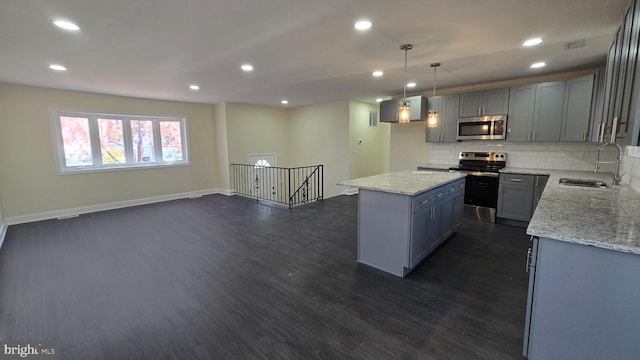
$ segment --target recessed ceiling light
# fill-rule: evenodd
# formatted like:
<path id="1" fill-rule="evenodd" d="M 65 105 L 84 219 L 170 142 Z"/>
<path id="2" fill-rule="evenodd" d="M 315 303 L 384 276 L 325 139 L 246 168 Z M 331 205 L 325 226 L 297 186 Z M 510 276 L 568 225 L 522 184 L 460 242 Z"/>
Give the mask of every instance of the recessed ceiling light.
<path id="1" fill-rule="evenodd" d="M 526 40 L 523 44 L 523 46 L 527 46 L 526 47 L 530 46 L 534 46 L 539 44 L 543 41 L 542 40 L 541 38 L 533 38 Z"/>
<path id="2" fill-rule="evenodd" d="M 241 69 L 246 72 L 249 72 L 254 70 L 254 67 L 252 65 L 248 64 L 243 64 L 242 66 L 241 64 Z"/>
<path id="3" fill-rule="evenodd" d="M 377 98 L 376 101 L 378 103 L 382 102 L 384 100 L 381 98 Z"/>
<path id="4" fill-rule="evenodd" d="M 288 104 L 288 100 L 284 99 L 286 100 L 282 100 L 281 103 L 284 105 Z"/>
<path id="5" fill-rule="evenodd" d="M 67 30 L 73 31 L 77 31 L 81 28 L 74 23 L 64 20 L 57 20 L 53 21 L 53 24 L 60 28 Z"/>
<path id="6" fill-rule="evenodd" d="M 194 91 L 198 91 L 200 89 L 199 85 L 195 84 L 191 84 L 190 86 L 189 84 L 189 88 Z"/>
<path id="7" fill-rule="evenodd" d="M 529 67 L 534 68 L 540 68 L 546 66 L 546 63 L 544 62 L 538 62 L 534 63 Z"/>
<path id="8" fill-rule="evenodd" d="M 361 20 L 357 22 L 356 22 L 354 26 L 356 30 L 367 30 L 371 28 L 372 27 L 372 23 L 368 20 Z"/>
<path id="9" fill-rule="evenodd" d="M 50 69 L 58 71 L 66 71 L 67 69 L 67 68 L 61 65 L 57 64 L 51 64 L 49 67 Z"/>
<path id="10" fill-rule="evenodd" d="M 384 74 L 383 71 L 379 70 L 377 70 L 372 73 L 372 75 L 375 77 L 380 77 Z"/>
<path id="11" fill-rule="evenodd" d="M 410 82 L 405 85 L 409 88 L 412 88 L 416 86 L 416 83 L 414 82 Z"/>

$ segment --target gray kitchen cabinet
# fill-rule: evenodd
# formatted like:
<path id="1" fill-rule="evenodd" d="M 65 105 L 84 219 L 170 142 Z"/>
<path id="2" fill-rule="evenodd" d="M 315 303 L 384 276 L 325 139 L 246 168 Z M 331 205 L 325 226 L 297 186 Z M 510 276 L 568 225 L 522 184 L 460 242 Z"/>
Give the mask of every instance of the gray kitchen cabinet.
<path id="1" fill-rule="evenodd" d="M 565 81 L 557 81 L 538 84 L 536 86 L 536 100 L 534 112 L 534 121 L 531 141 L 538 141 L 542 142 L 549 141 L 559 141 L 560 138 L 565 89 Z"/>
<path id="2" fill-rule="evenodd" d="M 450 201 L 451 201 L 452 205 L 452 224 L 454 231 L 460 227 L 462 223 L 464 207 L 465 185 L 465 181 L 460 181 L 460 180 L 455 183 L 455 190 Z"/>
<path id="3" fill-rule="evenodd" d="M 412 239 L 410 260 L 410 267 L 413 268 L 421 261 L 438 247 L 441 243 L 453 234 L 461 224 L 463 211 L 465 180 L 459 179 L 449 184 L 436 188 L 418 196 L 414 201 L 419 205 L 415 206 L 412 218 Z"/>
<path id="4" fill-rule="evenodd" d="M 532 208 L 532 215 L 534 213 L 541 196 L 544 189 L 548 181 L 549 177 L 550 176 L 544 175 L 536 175 L 535 177 L 534 190 Z"/>
<path id="5" fill-rule="evenodd" d="M 523 346 L 523 355 L 530 360 L 547 359 L 602 359 L 613 360 L 640 359 L 640 347 L 638 343 L 638 326 L 640 319 L 638 304 L 640 297 L 640 282 L 636 279 L 640 269 L 640 255 L 542 237 L 535 238 L 527 260 L 529 279 Z"/>
<path id="6" fill-rule="evenodd" d="M 474 92 L 460 94 L 459 117 L 481 116 L 488 115 L 496 115 L 507 114 L 508 110 L 509 94 L 509 88 L 500 88 L 502 89 L 497 89 Z"/>
<path id="7" fill-rule="evenodd" d="M 440 243 L 446 239 L 443 235 L 448 229 L 443 228 L 442 220 L 444 201 L 443 197 L 444 193 L 444 189 L 440 189 L 442 190 L 438 193 L 431 206 L 430 216 L 427 220 L 427 226 L 426 241 L 428 249 L 428 254 L 434 251 Z M 451 233 L 447 233 L 447 238 Z"/>
<path id="8" fill-rule="evenodd" d="M 601 112 L 596 115 L 597 124 L 593 128 L 598 130 L 598 135 L 594 138 L 599 142 L 617 142 L 627 145 L 638 145 L 640 141 L 640 72 L 638 68 L 638 50 L 640 43 L 640 1 L 632 0 L 615 35 L 614 40 L 610 46 L 607 58 L 605 83 L 603 93 L 603 102 Z"/>
<path id="9" fill-rule="evenodd" d="M 427 128 L 426 133 L 426 142 L 433 143 L 442 143 L 457 142 L 457 124 L 459 101 L 459 94 L 452 95 L 429 97 L 428 100 L 428 108 L 437 110 L 439 115 L 439 122 L 436 128 Z"/>
<path id="10" fill-rule="evenodd" d="M 428 206 L 422 206 L 415 210 L 412 215 L 411 234 L 410 260 L 409 267 L 413 268 L 428 255 L 428 226 L 431 215 L 431 208 Z"/>
<path id="11" fill-rule="evenodd" d="M 441 239 L 445 239 L 455 232 L 462 222 L 464 198 L 464 181 L 459 181 L 446 186 L 442 208 L 441 222 Z M 433 246 L 437 246 L 441 242 L 437 242 Z"/>
<path id="12" fill-rule="evenodd" d="M 410 121 L 423 121 L 426 119 L 427 111 L 427 98 L 422 95 L 407 97 L 406 99 L 410 106 Z M 398 109 L 400 104 L 403 100 L 403 98 L 398 99 L 388 100 L 380 102 L 380 122 L 389 122 L 393 123 L 399 121 L 398 116 Z"/>
<path id="13" fill-rule="evenodd" d="M 422 194 L 417 195 L 413 200 L 414 206 L 411 228 L 411 234 L 410 258 L 409 267 L 413 268 L 421 261 L 433 251 L 434 245 L 441 240 L 441 232 L 440 227 L 442 207 L 444 198 L 445 188 L 449 185 L 445 185 L 428 191 Z"/>
<path id="14" fill-rule="evenodd" d="M 508 116 L 507 119 L 507 141 L 530 141 L 534 118 L 534 113 L 536 93 L 536 84 L 510 88 Z"/>
<path id="15" fill-rule="evenodd" d="M 568 141 L 587 141 L 589 137 L 590 116 L 593 91 L 593 74 L 565 81 L 550 82 L 510 88 L 509 109 L 507 124 L 507 141 L 528 141 L 545 142 Z"/>
<path id="16" fill-rule="evenodd" d="M 500 174 L 499 185 L 498 202 L 496 216 L 502 218 L 527 222 L 531 219 L 532 213 L 532 208 L 534 192 L 535 175 L 530 175 L 512 174 L 509 173 L 505 174 Z"/>
<path id="17" fill-rule="evenodd" d="M 414 196 L 360 188 L 358 202 L 358 262 L 369 265 L 397 276 L 403 277 L 413 269 L 443 242 L 454 233 L 459 226 L 462 218 L 465 178 L 460 178 L 432 188 Z M 443 221 L 445 202 L 447 206 L 447 220 Z M 446 196 L 447 189 L 455 189 Z"/>
<path id="18" fill-rule="evenodd" d="M 379 112 L 380 116 L 379 122 L 397 122 L 398 100 L 388 100 L 380 102 Z"/>
<path id="19" fill-rule="evenodd" d="M 562 123 L 562 131 L 560 141 L 587 141 L 589 138 L 590 117 L 591 113 L 594 78 L 593 74 L 573 79 L 567 80 L 565 86 L 564 105 Z"/>

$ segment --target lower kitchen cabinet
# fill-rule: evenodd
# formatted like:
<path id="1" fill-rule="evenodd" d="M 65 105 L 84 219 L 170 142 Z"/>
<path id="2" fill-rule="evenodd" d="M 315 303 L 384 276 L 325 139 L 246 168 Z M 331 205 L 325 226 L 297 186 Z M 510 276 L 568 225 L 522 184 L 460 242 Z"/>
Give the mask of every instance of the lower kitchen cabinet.
<path id="1" fill-rule="evenodd" d="M 640 359 L 640 349 L 638 337 L 640 286 L 637 276 L 640 272 L 640 255 L 546 238 L 534 238 L 527 261 L 530 274 L 524 333 L 523 355 L 530 360 L 545 359 L 605 359 L 609 360 Z"/>
<path id="2" fill-rule="evenodd" d="M 525 221 L 530 221 L 532 214 L 532 207 L 534 195 L 534 191 L 535 175 L 507 174 L 500 174 L 497 213 L 497 217 L 514 220 Z"/>
<path id="3" fill-rule="evenodd" d="M 461 223 L 463 210 L 465 179 L 463 178 L 434 188 L 414 196 L 360 189 L 359 201 L 358 248 L 358 261 L 403 278 L 450 236 L 454 233 Z"/>
<path id="4" fill-rule="evenodd" d="M 533 200 L 532 207 L 532 215 L 534 213 L 541 196 L 544 189 L 548 181 L 549 177 L 550 176 L 544 175 L 536 175 L 535 179 L 534 188 Z"/>
<path id="5" fill-rule="evenodd" d="M 510 223 L 513 225 L 524 225 L 529 222 L 537 206 L 538 202 L 547 183 L 549 175 L 531 175 L 523 174 L 501 173 L 499 180 L 499 188 L 497 210 L 496 215 L 498 218 L 518 221 Z"/>

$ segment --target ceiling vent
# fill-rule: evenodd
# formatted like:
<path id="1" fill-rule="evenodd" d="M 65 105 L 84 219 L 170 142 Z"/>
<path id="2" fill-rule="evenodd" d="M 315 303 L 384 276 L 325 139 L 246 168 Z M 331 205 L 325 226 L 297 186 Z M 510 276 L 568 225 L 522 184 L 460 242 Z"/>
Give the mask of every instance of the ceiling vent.
<path id="1" fill-rule="evenodd" d="M 581 48 L 585 46 L 585 39 L 580 39 L 582 40 L 578 40 L 566 43 L 565 45 L 565 49 L 569 50 L 570 49 L 574 49 Z"/>

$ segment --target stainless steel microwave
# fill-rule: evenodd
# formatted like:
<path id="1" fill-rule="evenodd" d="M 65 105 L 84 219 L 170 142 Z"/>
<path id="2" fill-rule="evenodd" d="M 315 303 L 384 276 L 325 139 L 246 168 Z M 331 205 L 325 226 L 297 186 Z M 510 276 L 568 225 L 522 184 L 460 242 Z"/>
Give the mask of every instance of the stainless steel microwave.
<path id="1" fill-rule="evenodd" d="M 457 135 L 457 140 L 504 140 L 506 137 L 506 127 L 507 115 L 496 115 L 492 116 L 467 117 L 458 118 Z"/>

